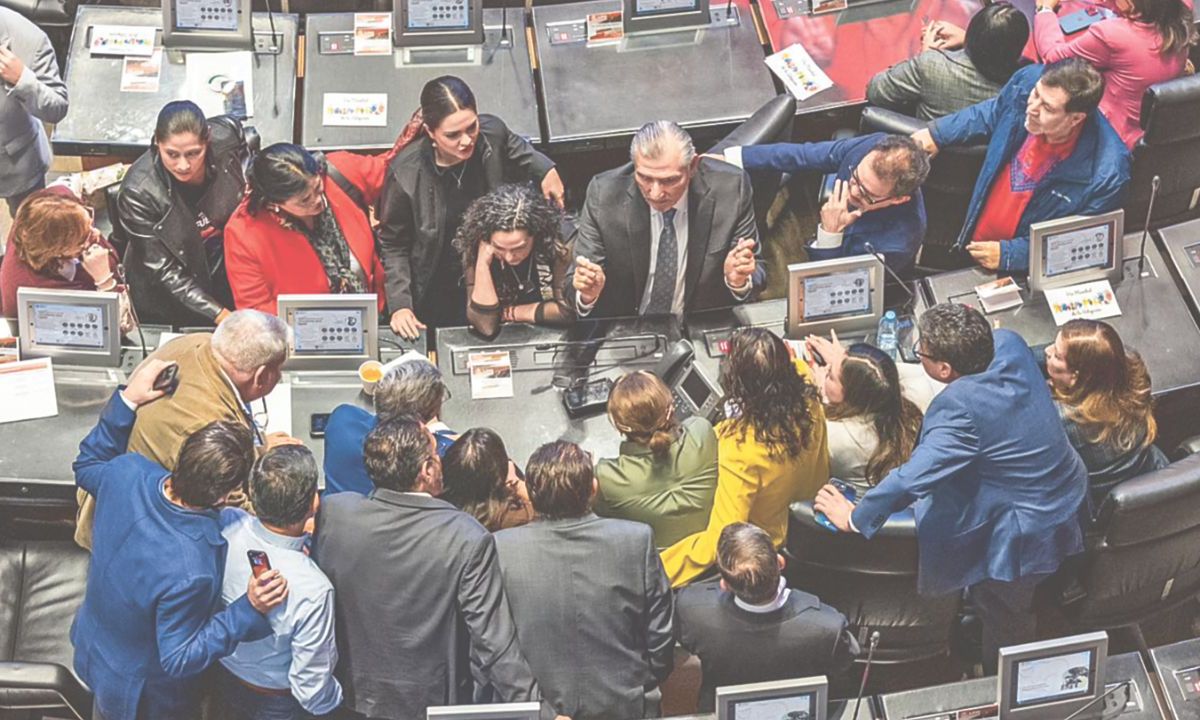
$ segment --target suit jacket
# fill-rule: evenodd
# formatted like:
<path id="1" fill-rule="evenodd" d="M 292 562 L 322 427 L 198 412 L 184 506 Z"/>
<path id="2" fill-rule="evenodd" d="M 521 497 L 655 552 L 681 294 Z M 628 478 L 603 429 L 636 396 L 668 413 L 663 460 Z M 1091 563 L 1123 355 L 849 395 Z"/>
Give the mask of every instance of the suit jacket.
<path id="1" fill-rule="evenodd" d="M 173 340 L 150 356 L 178 363 L 180 383 L 175 393 L 147 405 L 139 410 L 129 440 L 129 450 L 145 457 L 162 467 L 173 471 L 180 450 L 187 437 L 211 422 L 221 420 L 239 422 L 249 426 L 250 421 L 235 389 L 225 379 L 211 348 L 211 333 L 194 333 Z M 75 536 L 76 542 L 84 548 L 92 548 L 92 531 L 93 499 L 81 490 L 77 495 L 80 505 Z"/>
<path id="2" fill-rule="evenodd" d="M 692 585 L 679 591 L 676 596 L 676 636 L 683 647 L 701 659 L 702 673 L 699 712 L 713 712 L 715 703 L 715 688 L 724 686 L 820 675 L 836 676 L 845 672 L 859 651 L 857 643 L 847 628 L 848 622 L 841 612 L 823 603 L 815 596 L 792 588 L 783 607 L 764 613 L 750 612 L 737 604 L 732 593 L 722 590 L 716 580 Z"/>
<path id="3" fill-rule="evenodd" d="M 346 706 L 371 718 L 423 718 L 427 707 L 471 703 L 473 687 L 469 658 L 473 653 L 503 702 L 521 702 L 539 699 L 537 683 L 517 643 L 517 635 L 501 580 L 493 536 L 474 519 L 441 499 L 377 488 L 368 497 L 350 491 L 326 496 L 317 516 L 314 558 L 335 587 L 336 634 L 340 659 L 335 673 L 343 687 Z"/>
<path id="4" fill-rule="evenodd" d="M 633 163 L 597 175 L 590 183 L 573 240 L 573 256 L 583 256 L 605 267 L 606 284 L 589 317 L 636 315 L 649 281 L 651 234 L 650 209 L 634 180 Z M 765 285 L 766 271 L 759 242 L 755 249 L 758 263 L 752 278 L 753 289 L 748 297 L 740 300 L 730 292 L 724 281 L 724 261 L 730 249 L 742 238 L 759 239 L 753 212 L 751 185 L 748 176 L 741 170 L 728 164 L 703 158 L 688 187 L 688 240 L 684 303 L 687 311 L 730 306 L 751 298 Z M 567 288 L 569 306 L 575 308 L 575 290 L 570 283 Z"/>
<path id="5" fill-rule="evenodd" d="M 50 146 L 42 123 L 59 123 L 68 113 L 68 90 L 60 76 L 55 54 L 48 37 L 37 25 L 11 9 L 0 7 L 0 45 L 7 46 L 26 65 L 16 85 L 10 86 L 0 81 L 0 197 L 14 197 L 43 181 L 50 162 Z"/>
<path id="6" fill-rule="evenodd" d="M 558 713 L 579 720 L 594 718 L 642 718 L 658 710 L 645 702 L 645 693 L 666 679 L 673 665 L 673 599 L 648 527 L 640 523 L 600 518 L 590 513 L 584 517 L 557 520 L 537 519 L 525 526 L 500 531 L 494 535 L 505 587 L 516 623 L 518 639 L 548 701 Z"/>
<path id="7" fill-rule="evenodd" d="M 949 51 L 930 49 L 876 74 L 867 85 L 867 100 L 871 104 L 909 114 L 926 121 L 941 117 L 996 96 L 1002 85 L 983 76 L 963 49 Z"/>
<path id="8" fill-rule="evenodd" d="M 908 462 L 890 472 L 879 484 L 862 497 L 852 515 L 853 524 L 865 537 L 871 537 L 892 513 L 915 502 L 919 553 L 919 590 L 926 595 L 942 594 L 986 580 L 1012 581 L 1035 574 L 1054 572 L 1064 558 L 1083 550 L 1081 520 L 1089 511 L 1087 470 L 1067 438 L 1041 372 L 1024 340 L 1010 330 L 995 330 L 995 358 L 984 372 L 955 379 L 930 403 L 916 447 Z"/>
<path id="9" fill-rule="evenodd" d="M 97 706 L 107 720 L 189 717 L 198 707 L 199 674 L 220 657 L 230 654 L 240 641 L 261 639 L 271 633 L 267 619 L 255 611 L 244 594 L 219 613 L 226 548 L 216 511 L 186 510 L 167 501 L 161 487 L 169 471 L 145 457 L 125 450 L 136 415 L 115 392 L 96 427 L 83 441 L 74 468 L 77 485 L 98 498 L 95 525 L 96 547 L 91 561 L 86 592 L 71 631 L 76 673 L 94 692 Z"/>

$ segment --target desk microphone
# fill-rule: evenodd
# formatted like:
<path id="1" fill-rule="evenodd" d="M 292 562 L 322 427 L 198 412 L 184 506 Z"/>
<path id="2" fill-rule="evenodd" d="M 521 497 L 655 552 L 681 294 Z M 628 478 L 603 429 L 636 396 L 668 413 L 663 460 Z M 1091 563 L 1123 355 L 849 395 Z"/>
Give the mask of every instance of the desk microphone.
<path id="1" fill-rule="evenodd" d="M 1064 720 L 1073 720 L 1100 701 L 1114 694 L 1119 690 L 1128 690 L 1132 685 L 1132 680 L 1127 680 L 1118 684 L 1087 703 L 1074 712 L 1067 716 Z M 1126 704 L 1128 701 L 1128 695 L 1126 695 Z M 1124 708 L 1125 703 L 1122 703 L 1122 708 Z"/>
<path id="2" fill-rule="evenodd" d="M 872 664 L 873 656 L 880 639 L 880 634 L 878 630 L 874 630 L 870 636 L 868 654 L 866 662 L 855 703 L 853 713 L 848 720 L 857 720 L 859 709 L 869 677 L 869 672 Z"/>
<path id="3" fill-rule="evenodd" d="M 1148 230 L 1156 197 L 1160 187 L 1160 176 L 1156 175 L 1152 178 L 1152 189 L 1144 224 L 1139 253 L 1138 274 L 1139 277 L 1144 277 L 1145 247 L 1148 234 Z"/>
<path id="4" fill-rule="evenodd" d="M 504 48 L 508 48 L 512 46 L 512 39 L 510 38 L 507 23 L 507 1 L 502 4 L 502 29 L 498 47 Z"/>
<path id="5" fill-rule="evenodd" d="M 866 251 L 881 262 L 886 273 L 899 284 L 909 298 L 909 302 L 915 301 L 915 297 L 913 293 L 908 287 L 906 282 L 901 278 L 888 266 L 885 256 L 878 252 L 869 241 L 864 243 L 864 247 Z"/>

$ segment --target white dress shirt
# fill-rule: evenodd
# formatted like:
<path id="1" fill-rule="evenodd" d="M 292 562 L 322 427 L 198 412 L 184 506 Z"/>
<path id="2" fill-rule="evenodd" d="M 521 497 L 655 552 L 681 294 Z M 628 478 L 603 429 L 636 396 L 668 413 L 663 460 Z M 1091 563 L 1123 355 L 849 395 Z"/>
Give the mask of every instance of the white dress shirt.
<path id="1" fill-rule="evenodd" d="M 267 617 L 274 634 L 261 640 L 239 643 L 233 653 L 219 661 L 230 673 L 250 684 L 268 689 L 288 689 L 306 711 L 315 715 L 328 714 L 342 703 L 342 687 L 332 675 L 338 659 L 334 630 L 334 590 L 329 580 L 304 551 L 309 536 L 289 537 L 267 530 L 258 519 L 239 509 L 225 508 L 221 513 L 222 533 L 228 544 L 222 596 L 226 604 L 245 594 L 251 572 L 246 552 L 252 549 L 266 552 L 271 566 L 287 578 L 289 594 L 283 604 L 270 611 Z"/>

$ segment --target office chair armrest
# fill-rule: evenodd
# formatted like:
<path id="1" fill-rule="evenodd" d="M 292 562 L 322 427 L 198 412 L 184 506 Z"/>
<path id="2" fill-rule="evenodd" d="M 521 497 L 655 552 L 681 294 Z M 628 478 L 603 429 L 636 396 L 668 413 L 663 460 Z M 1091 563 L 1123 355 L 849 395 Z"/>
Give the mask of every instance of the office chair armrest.
<path id="1" fill-rule="evenodd" d="M 92 705 L 91 694 L 66 667 L 57 663 L 16 662 L 0 662 L 0 708 L 43 707 L 57 703 L 70 710 L 73 715 L 81 720 L 90 720 Z"/>
<path id="2" fill-rule="evenodd" d="M 867 106 L 863 111 L 860 123 L 860 130 L 863 134 L 874 132 L 884 132 L 905 135 L 909 135 L 928 126 L 927 123 L 916 118 L 897 112 L 874 106 Z"/>
<path id="3" fill-rule="evenodd" d="M 261 150 L 262 140 L 261 136 L 255 126 L 245 125 L 243 128 L 244 135 L 247 146 L 251 152 L 257 152 Z"/>
<path id="4" fill-rule="evenodd" d="M 1179 460 L 1190 455 L 1200 452 L 1200 434 L 1183 440 L 1178 446 L 1176 451 L 1171 458 L 1173 460 Z"/>

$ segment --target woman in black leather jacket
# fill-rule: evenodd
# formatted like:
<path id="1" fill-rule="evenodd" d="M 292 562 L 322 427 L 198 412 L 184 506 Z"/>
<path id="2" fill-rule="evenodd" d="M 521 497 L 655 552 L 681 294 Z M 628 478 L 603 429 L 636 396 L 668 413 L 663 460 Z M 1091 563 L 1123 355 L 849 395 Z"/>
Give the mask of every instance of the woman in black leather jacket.
<path id="1" fill-rule="evenodd" d="M 168 103 L 159 114 L 151 148 L 133 164 L 123 181 L 116 209 L 121 229 L 128 243 L 124 261 L 134 304 L 141 321 L 179 326 L 211 326 L 225 319 L 233 305 L 223 259 L 223 228 L 241 200 L 245 189 L 244 165 L 249 153 L 241 123 L 225 115 L 206 120 L 200 108 L 188 100 Z"/>
<path id="2" fill-rule="evenodd" d="M 469 87 L 458 77 L 444 76 L 427 82 L 421 94 L 420 127 L 415 139 L 405 145 L 407 133 L 401 137 L 388 168 L 379 204 L 379 251 L 384 266 L 391 327 L 399 335 L 414 339 L 426 323 L 442 327 L 466 324 L 466 299 L 461 261 L 452 244 L 463 214 L 473 201 L 506 182 L 537 182 L 543 194 L 561 207 L 563 187 L 553 162 L 494 116 L 478 114 L 475 99 Z"/>

